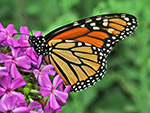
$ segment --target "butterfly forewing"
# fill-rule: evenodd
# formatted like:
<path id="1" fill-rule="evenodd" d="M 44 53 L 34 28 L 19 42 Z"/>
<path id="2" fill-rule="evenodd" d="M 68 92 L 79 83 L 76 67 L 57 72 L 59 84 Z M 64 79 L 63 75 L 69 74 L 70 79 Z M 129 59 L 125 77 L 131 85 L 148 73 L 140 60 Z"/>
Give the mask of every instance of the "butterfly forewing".
<path id="1" fill-rule="evenodd" d="M 137 26 L 137 21 L 135 17 L 131 15 L 127 14 L 112 14 L 108 15 L 104 15 L 91 17 L 81 20 L 78 21 L 59 28 L 46 35 L 47 40 L 64 39 L 75 40 L 83 42 L 89 43 L 96 46 L 97 47 L 102 48 L 105 53 L 105 55 L 108 55 L 111 51 L 114 46 L 118 41 L 123 39 L 127 37 L 131 34 L 133 33 Z"/>

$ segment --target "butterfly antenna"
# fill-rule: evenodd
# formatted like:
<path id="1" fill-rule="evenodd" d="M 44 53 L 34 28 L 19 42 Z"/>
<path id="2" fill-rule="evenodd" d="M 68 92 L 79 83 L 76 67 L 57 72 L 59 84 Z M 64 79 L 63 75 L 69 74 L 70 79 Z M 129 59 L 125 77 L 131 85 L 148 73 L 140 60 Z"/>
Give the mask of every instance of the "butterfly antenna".
<path id="1" fill-rule="evenodd" d="M 32 35 L 33 37 L 33 33 L 31 28 L 26 18 L 22 12 L 19 12 L 19 14 L 21 14 L 25 20 L 29 29 L 30 29 Z"/>
<path id="2" fill-rule="evenodd" d="M 29 34 L 19 33 L 15 33 L 11 36 L 14 37 L 14 36 L 19 34 L 20 35 L 27 35 L 31 36 Z"/>

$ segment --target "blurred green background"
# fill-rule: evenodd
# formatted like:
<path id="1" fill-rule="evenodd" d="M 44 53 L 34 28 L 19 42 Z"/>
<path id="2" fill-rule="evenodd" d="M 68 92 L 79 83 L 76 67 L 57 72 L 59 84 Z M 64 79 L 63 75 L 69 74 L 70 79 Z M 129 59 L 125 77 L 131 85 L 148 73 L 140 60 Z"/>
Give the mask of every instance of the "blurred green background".
<path id="1" fill-rule="evenodd" d="M 128 13 L 133 15 L 137 17 L 138 21 L 138 27 L 133 35 L 117 44 L 113 51 L 108 58 L 107 72 L 103 80 L 97 83 L 92 87 L 80 92 L 76 93 L 70 93 L 67 101 L 67 105 L 64 106 L 61 113 L 150 113 L 150 55 L 149 57 L 150 51 L 150 1 L 148 0 L 0 0 L 0 21 L 4 27 L 11 23 L 15 25 L 15 28 L 19 31 L 20 26 L 28 26 L 24 19 L 19 13 L 20 10 L 26 17 L 34 33 L 37 31 L 42 31 L 44 35 L 54 29 L 67 24 L 86 17 L 91 16 L 113 13 Z"/>

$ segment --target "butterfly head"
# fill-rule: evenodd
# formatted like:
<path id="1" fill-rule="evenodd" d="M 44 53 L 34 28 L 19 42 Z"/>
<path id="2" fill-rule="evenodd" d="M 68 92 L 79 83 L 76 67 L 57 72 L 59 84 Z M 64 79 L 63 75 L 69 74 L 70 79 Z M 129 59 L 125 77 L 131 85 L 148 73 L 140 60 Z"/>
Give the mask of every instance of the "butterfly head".
<path id="1" fill-rule="evenodd" d="M 45 55 L 46 51 L 48 47 L 48 45 L 44 37 L 42 36 L 37 36 L 39 37 L 34 36 L 30 36 L 28 41 L 30 41 L 28 42 L 32 45 L 30 46 L 33 46 L 35 51 L 36 51 L 38 55 Z"/>

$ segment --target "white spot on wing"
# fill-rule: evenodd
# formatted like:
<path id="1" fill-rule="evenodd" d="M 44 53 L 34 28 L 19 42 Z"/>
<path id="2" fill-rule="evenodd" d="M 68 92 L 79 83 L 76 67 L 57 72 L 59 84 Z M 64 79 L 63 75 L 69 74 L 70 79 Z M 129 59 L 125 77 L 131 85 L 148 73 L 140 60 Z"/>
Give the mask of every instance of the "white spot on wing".
<path id="1" fill-rule="evenodd" d="M 90 26 L 95 26 L 97 24 L 93 22 L 94 23 L 90 23 Z"/>
<path id="2" fill-rule="evenodd" d="M 93 27 L 94 30 L 100 30 L 100 28 L 98 27 Z"/>
<path id="3" fill-rule="evenodd" d="M 108 22 L 108 19 L 105 19 L 102 21 L 107 22 Z"/>
<path id="4" fill-rule="evenodd" d="M 96 20 L 98 21 L 102 19 L 101 17 L 97 17 Z"/>
<path id="5" fill-rule="evenodd" d="M 103 26 L 107 26 L 108 24 L 108 22 L 103 22 Z"/>
<path id="6" fill-rule="evenodd" d="M 80 42 L 79 41 L 78 46 L 82 46 L 82 43 Z"/>
<path id="7" fill-rule="evenodd" d="M 96 50 L 96 47 L 94 45 L 93 49 Z"/>
<path id="8" fill-rule="evenodd" d="M 122 14 L 121 17 L 124 18 L 127 16 L 124 14 Z"/>
<path id="9" fill-rule="evenodd" d="M 97 51 L 95 51 L 94 54 L 97 54 Z"/>
<path id="10" fill-rule="evenodd" d="M 109 28 L 108 31 L 109 33 L 113 33 L 111 32 L 115 29 Z"/>
<path id="11" fill-rule="evenodd" d="M 86 44 L 85 45 L 90 46 L 92 45 L 88 43 L 84 43 Z"/>
<path id="12" fill-rule="evenodd" d="M 88 19 L 84 22 L 87 23 L 93 22 L 92 21 L 92 19 Z"/>
<path id="13" fill-rule="evenodd" d="M 81 27 L 85 27 L 85 24 L 84 24 L 82 25 L 81 26 Z"/>
<path id="14" fill-rule="evenodd" d="M 79 89 L 81 89 L 81 86 L 78 86 Z"/>
<path id="15" fill-rule="evenodd" d="M 130 21 L 129 23 L 128 21 L 127 25 L 131 25 Z"/>
<path id="16" fill-rule="evenodd" d="M 126 31 L 129 31 L 129 28 L 126 28 Z"/>
<path id="17" fill-rule="evenodd" d="M 108 43 L 105 45 L 108 47 L 111 45 Z"/>
<path id="18" fill-rule="evenodd" d="M 125 17 L 124 20 L 129 21 L 129 18 L 127 17 Z"/>
<path id="19" fill-rule="evenodd" d="M 74 22 L 73 26 L 76 26 L 80 24 L 78 22 Z"/>
<path id="20" fill-rule="evenodd" d="M 65 40 L 65 42 L 76 42 L 73 40 Z"/>
<path id="21" fill-rule="evenodd" d="M 136 28 L 136 26 L 133 26 L 133 28 Z"/>

